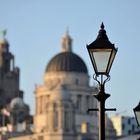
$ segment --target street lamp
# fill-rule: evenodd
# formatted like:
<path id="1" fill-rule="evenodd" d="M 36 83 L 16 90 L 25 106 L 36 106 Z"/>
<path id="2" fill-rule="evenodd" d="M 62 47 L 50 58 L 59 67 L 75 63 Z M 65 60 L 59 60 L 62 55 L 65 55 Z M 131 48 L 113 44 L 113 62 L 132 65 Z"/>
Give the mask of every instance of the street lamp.
<path id="1" fill-rule="evenodd" d="M 106 82 L 110 80 L 110 78 L 109 73 L 113 62 L 116 54 L 117 52 L 117 48 L 115 48 L 114 44 L 111 43 L 108 38 L 104 29 L 104 25 L 102 22 L 101 27 L 101 28 L 97 37 L 96 40 L 91 43 L 92 44 L 87 45 L 87 49 L 93 66 L 95 73 L 93 77 L 98 83 L 99 85 L 99 93 L 93 96 L 99 101 L 99 108 L 97 109 L 88 109 L 88 111 L 99 111 L 99 140 L 105 140 L 105 111 L 116 111 L 116 109 L 106 109 L 105 107 L 105 103 L 106 99 L 111 95 L 106 93 L 105 92 L 105 88 L 104 90 L 105 84 Z"/>
<path id="2" fill-rule="evenodd" d="M 135 116 L 138 126 L 139 128 L 140 126 L 140 101 L 139 104 L 133 109 Z"/>

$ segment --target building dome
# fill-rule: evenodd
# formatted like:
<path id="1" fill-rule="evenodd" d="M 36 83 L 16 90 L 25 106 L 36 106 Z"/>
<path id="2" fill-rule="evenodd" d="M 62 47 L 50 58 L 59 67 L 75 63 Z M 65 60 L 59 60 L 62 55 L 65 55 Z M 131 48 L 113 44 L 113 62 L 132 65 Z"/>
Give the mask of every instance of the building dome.
<path id="1" fill-rule="evenodd" d="M 10 108 L 12 109 L 16 107 L 21 107 L 21 108 L 25 107 L 25 104 L 21 98 L 17 97 L 13 99 L 12 100 L 10 104 Z"/>
<path id="2" fill-rule="evenodd" d="M 54 56 L 50 61 L 47 66 L 45 71 L 48 72 L 72 72 L 87 73 L 87 68 L 84 62 L 79 56 L 72 52 L 72 40 L 68 33 L 68 30 L 65 35 L 64 34 L 64 38 L 63 36 L 61 40 L 62 49 L 61 47 L 62 52 Z"/>
<path id="3" fill-rule="evenodd" d="M 56 72 L 60 71 L 69 72 L 74 72 L 87 73 L 87 68 L 85 64 L 81 58 L 77 55 L 71 52 L 64 52 L 60 53 L 53 57 L 48 64 L 46 68 L 46 72 Z"/>

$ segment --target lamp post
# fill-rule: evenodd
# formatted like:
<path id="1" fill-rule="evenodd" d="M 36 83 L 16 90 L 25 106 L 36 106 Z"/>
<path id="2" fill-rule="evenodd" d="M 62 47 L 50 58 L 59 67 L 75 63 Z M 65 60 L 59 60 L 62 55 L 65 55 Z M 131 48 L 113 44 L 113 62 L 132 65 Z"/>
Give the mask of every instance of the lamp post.
<path id="1" fill-rule="evenodd" d="M 133 109 L 137 123 L 138 127 L 140 127 L 140 101 L 139 104 Z M 139 140 L 140 140 L 140 138 L 136 139 Z"/>
<path id="2" fill-rule="evenodd" d="M 113 62 L 116 54 L 117 52 L 117 48 L 115 48 L 114 44 L 111 43 L 108 38 L 104 29 L 104 25 L 102 22 L 101 27 L 101 28 L 97 37 L 96 40 L 91 43 L 92 44 L 87 45 L 87 49 L 93 66 L 95 73 L 93 77 L 98 83 L 99 85 L 99 93 L 93 96 L 98 100 L 99 104 L 99 108 L 95 109 L 88 109 L 88 111 L 99 111 L 99 140 L 105 140 L 105 111 L 115 111 L 117 110 L 113 108 L 109 109 L 106 109 L 105 107 L 105 103 L 106 99 L 111 95 L 106 93 L 105 92 L 105 83 L 110 80 L 110 78 L 109 73 Z"/>
<path id="3" fill-rule="evenodd" d="M 139 104 L 133 109 L 135 116 L 138 126 L 139 128 L 140 126 L 140 101 Z"/>

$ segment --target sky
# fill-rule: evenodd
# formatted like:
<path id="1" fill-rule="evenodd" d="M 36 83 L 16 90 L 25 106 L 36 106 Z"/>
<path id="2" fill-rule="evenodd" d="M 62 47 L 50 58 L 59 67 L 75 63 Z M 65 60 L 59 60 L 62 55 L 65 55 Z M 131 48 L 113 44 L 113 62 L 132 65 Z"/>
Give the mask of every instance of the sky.
<path id="1" fill-rule="evenodd" d="M 50 59 L 56 54 L 60 52 L 61 46 L 60 40 L 69 27 L 69 33 L 73 41 L 73 51 L 80 56 L 81 56 L 87 65 L 91 83 L 92 86 L 95 82 L 92 78 L 94 71 L 92 67 L 86 47 L 86 43 L 87 45 L 96 39 L 101 23 L 103 22 L 109 39 L 118 49 L 118 51 L 110 73 L 111 79 L 106 85 L 105 91 L 112 96 L 106 100 L 106 108 L 117 108 L 116 114 L 134 116 L 133 112 L 133 108 L 137 105 L 140 100 L 140 35 L 140 0 L 116 0 L 118 1 L 110 0 L 105 1 L 103 0 L 88 0 L 84 1 L 78 0 L 17 0 L 0 0 L 0 31 L 7 29 L 7 33 L 6 37 L 10 44 L 10 50 L 15 56 L 16 66 L 20 67 L 21 72 L 20 79 L 20 87 L 24 92 L 24 101 L 29 104 L 31 109 L 31 113 L 34 114 L 35 106 L 34 93 L 35 85 L 41 85 L 43 82 L 43 76 L 47 65 Z"/>

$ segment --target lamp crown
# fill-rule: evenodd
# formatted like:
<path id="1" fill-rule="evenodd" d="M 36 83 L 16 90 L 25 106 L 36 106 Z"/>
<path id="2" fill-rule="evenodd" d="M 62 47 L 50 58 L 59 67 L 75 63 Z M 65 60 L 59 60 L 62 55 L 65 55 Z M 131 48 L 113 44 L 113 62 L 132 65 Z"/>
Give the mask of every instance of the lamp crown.
<path id="1" fill-rule="evenodd" d="M 100 27 L 102 28 L 99 30 L 99 32 L 97 37 L 97 41 L 99 39 L 103 40 L 101 39 L 108 40 L 108 38 L 106 34 L 106 31 L 104 29 L 105 25 L 104 27 L 103 21 Z"/>

